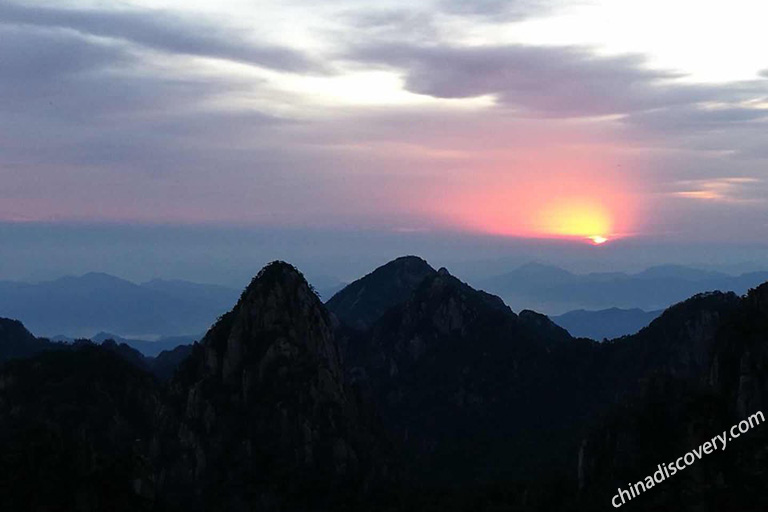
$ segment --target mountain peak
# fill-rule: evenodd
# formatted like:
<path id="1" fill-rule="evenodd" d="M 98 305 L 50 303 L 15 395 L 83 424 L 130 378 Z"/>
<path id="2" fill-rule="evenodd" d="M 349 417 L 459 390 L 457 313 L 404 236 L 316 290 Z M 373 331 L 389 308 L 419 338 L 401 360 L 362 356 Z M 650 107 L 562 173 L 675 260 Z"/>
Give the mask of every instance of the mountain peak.
<path id="1" fill-rule="evenodd" d="M 110 274 L 99 272 L 89 272 L 79 276 L 67 276 L 45 283 L 49 285 L 54 284 L 63 284 L 69 286 L 75 285 L 96 287 L 107 286 L 118 286 L 122 287 L 129 286 L 137 286 L 131 282 Z"/>
<path id="2" fill-rule="evenodd" d="M 25 335 L 33 336 L 26 329 L 21 321 L 13 319 L 0 317 L 0 331 L 7 332 L 16 332 L 25 333 Z"/>
<path id="3" fill-rule="evenodd" d="M 28 357 L 37 353 L 44 349 L 48 344 L 46 341 L 38 339 L 25 328 L 21 321 L 0 317 L 0 364 L 8 359 Z"/>
<path id="4" fill-rule="evenodd" d="M 253 293 L 270 293 L 276 288 L 285 288 L 295 293 L 311 292 L 312 288 L 302 273 L 294 266 L 286 262 L 277 260 L 266 265 L 253 279 L 243 294 L 243 298 L 249 296 Z"/>
<path id="5" fill-rule="evenodd" d="M 264 267 L 251 282 L 234 308 L 217 322 L 206 335 L 176 378 L 176 383 L 191 385 L 185 398 L 188 426 L 195 432 L 186 445 L 192 457 L 205 452 L 197 461 L 198 474 L 218 479 L 221 466 L 232 462 L 229 452 L 243 460 L 236 470 L 254 480 L 264 477 L 253 473 L 250 468 L 271 467 L 280 478 L 297 480 L 313 471 L 330 481 L 336 478 L 356 478 L 362 464 L 358 456 L 366 448 L 358 442 L 366 433 L 354 401 L 349 398 L 339 350 L 334 334 L 331 317 L 302 274 L 292 265 L 278 260 Z M 240 440 L 231 436 L 232 428 L 240 429 L 255 453 L 259 454 L 259 466 L 249 462 L 250 448 L 246 454 Z"/>
<path id="6" fill-rule="evenodd" d="M 666 265 L 659 265 L 650 267 L 634 276 L 647 279 L 679 279 L 695 281 L 701 281 L 707 279 L 716 279 L 727 278 L 728 274 L 679 265 L 670 264 Z"/>
<path id="7" fill-rule="evenodd" d="M 340 372 L 339 356 L 332 340 L 332 328 L 329 315 L 301 272 L 294 266 L 282 261 L 275 261 L 264 267 L 251 282 L 232 311 L 222 316 L 201 341 L 206 350 L 206 367 L 225 380 L 236 380 L 249 360 L 264 356 L 275 357 L 307 352 L 335 374 Z M 270 356 L 270 351 L 277 352 Z"/>
<path id="8" fill-rule="evenodd" d="M 463 304 L 462 309 L 467 312 L 476 308 L 503 311 L 513 313 L 500 297 L 475 289 L 449 273 L 447 269 L 441 268 L 436 274 L 426 279 L 416 291 L 409 302 L 421 302 L 425 304 L 431 304 L 434 308 L 449 304 Z"/>
<path id="9" fill-rule="evenodd" d="M 327 307 L 345 324 L 361 330 L 367 329 L 389 309 L 406 301 L 409 297 L 426 278 L 438 274 L 424 259 L 414 256 L 404 256 L 391 261 L 358 280 L 352 283 L 340 291 L 327 302 Z"/>

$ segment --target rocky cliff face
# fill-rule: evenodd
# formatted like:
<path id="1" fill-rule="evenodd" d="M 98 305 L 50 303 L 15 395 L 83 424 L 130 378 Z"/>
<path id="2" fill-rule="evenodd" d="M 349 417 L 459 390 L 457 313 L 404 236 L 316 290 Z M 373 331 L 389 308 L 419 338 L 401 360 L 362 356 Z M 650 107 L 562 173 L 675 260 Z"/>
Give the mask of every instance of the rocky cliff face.
<path id="1" fill-rule="evenodd" d="M 718 337 L 709 372 L 709 384 L 726 396 L 732 407 L 732 412 L 738 416 L 744 417 L 765 406 L 768 402 L 768 283 L 748 292 L 737 313 L 732 315 L 718 333 Z"/>
<path id="2" fill-rule="evenodd" d="M 189 469 L 188 479 L 195 482 L 204 504 L 226 499 L 226 508 L 249 510 L 254 507 L 268 510 L 281 504 L 281 496 L 289 495 L 300 501 L 293 506 L 323 508 L 323 501 L 357 490 L 375 475 L 380 476 L 387 471 L 383 445 L 372 433 L 371 419 L 360 412 L 355 396 L 347 386 L 329 315 L 301 274 L 289 264 L 277 262 L 266 267 L 246 289 L 237 305 L 212 328 L 186 363 L 172 386 L 182 403 L 179 439 L 184 462 L 181 466 Z"/>
<path id="3" fill-rule="evenodd" d="M 578 468 L 584 510 L 604 508 L 619 486 L 624 488 L 653 472 L 657 464 L 672 461 L 752 414 L 767 409 L 768 369 L 768 312 L 764 309 L 768 288 L 764 285 L 741 299 L 732 294 L 709 294 L 695 297 L 668 310 L 645 331 L 623 341 L 626 346 L 612 354 L 620 370 L 630 358 L 635 366 L 632 373 L 641 376 L 635 387 L 631 379 L 613 379 L 626 390 L 582 442 Z M 762 486 L 754 486 L 753 482 L 763 481 L 768 475 L 768 433 L 758 428 L 732 444 L 726 450 L 709 456 L 631 504 L 634 510 L 657 510 L 661 507 L 679 507 L 696 511 L 745 510 L 768 505 Z"/>

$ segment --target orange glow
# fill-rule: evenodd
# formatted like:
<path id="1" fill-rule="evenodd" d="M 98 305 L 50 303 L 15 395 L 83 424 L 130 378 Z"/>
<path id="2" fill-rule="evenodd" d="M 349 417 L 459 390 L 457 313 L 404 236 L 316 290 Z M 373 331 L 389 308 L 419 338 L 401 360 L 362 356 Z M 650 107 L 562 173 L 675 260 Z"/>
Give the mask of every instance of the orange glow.
<path id="1" fill-rule="evenodd" d="M 580 201 L 565 200 L 552 207 L 544 209 L 540 214 L 541 219 L 538 227 L 540 232 L 556 236 L 575 237 L 598 237 L 602 238 L 606 235 L 611 233 L 613 229 L 611 215 L 603 205 Z"/>
<path id="2" fill-rule="evenodd" d="M 597 245 L 638 232 L 639 219 L 638 186 L 630 181 L 625 170 L 610 162 L 596 162 L 589 158 L 580 159 L 572 155 L 565 158 L 552 155 L 548 157 L 537 156 L 530 166 L 523 166 L 519 169 L 488 169 L 476 172 L 471 183 L 466 182 L 438 204 L 432 203 L 438 215 L 446 224 L 472 231 L 504 236 L 539 238 L 563 238 Z"/>

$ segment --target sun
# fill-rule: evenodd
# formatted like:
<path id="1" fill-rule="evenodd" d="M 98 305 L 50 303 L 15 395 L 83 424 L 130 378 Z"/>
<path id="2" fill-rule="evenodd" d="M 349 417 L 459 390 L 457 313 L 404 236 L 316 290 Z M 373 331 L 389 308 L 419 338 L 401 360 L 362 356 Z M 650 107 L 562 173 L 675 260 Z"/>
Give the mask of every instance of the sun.
<path id="1" fill-rule="evenodd" d="M 590 241 L 591 240 L 594 245 L 601 245 L 607 242 L 608 238 L 598 235 L 595 235 L 587 237 Z"/>
<path id="2" fill-rule="evenodd" d="M 539 231 L 550 236 L 587 240 L 594 245 L 601 245 L 607 242 L 613 230 L 613 214 L 602 202 L 583 200 L 571 200 L 569 201 L 561 201 L 544 209 L 540 215 Z"/>

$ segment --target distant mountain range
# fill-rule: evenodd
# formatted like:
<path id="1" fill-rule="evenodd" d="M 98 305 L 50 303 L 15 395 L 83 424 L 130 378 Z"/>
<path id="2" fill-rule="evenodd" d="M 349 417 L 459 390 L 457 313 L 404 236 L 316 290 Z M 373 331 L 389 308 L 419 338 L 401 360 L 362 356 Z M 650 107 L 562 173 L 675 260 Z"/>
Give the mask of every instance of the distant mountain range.
<path id="1" fill-rule="evenodd" d="M 715 290 L 732 291 L 740 295 L 768 280 L 768 271 L 746 273 L 738 276 L 681 266 L 671 265 L 652 267 L 642 272 L 631 274 L 616 272 L 605 273 L 575 274 L 555 266 L 532 263 L 522 266 L 510 272 L 476 282 L 477 286 L 501 297 L 514 309 L 532 308 L 553 315 L 560 315 L 573 310 L 599 310 L 611 308 L 640 309 L 647 311 L 661 310 L 698 293 Z"/>
<path id="2" fill-rule="evenodd" d="M 114 334 L 101 331 L 87 339 L 95 343 L 102 343 L 108 340 L 111 340 L 119 344 L 124 344 L 138 351 L 145 356 L 154 357 L 164 351 L 172 350 L 181 345 L 190 345 L 196 341 L 202 339 L 203 334 L 196 336 L 174 336 L 164 337 L 154 340 L 145 340 L 125 338 Z M 74 343 L 83 339 L 74 338 L 66 336 L 58 335 L 49 339 L 53 342 Z"/>
<path id="3" fill-rule="evenodd" d="M 68 277 L 35 284 L 0 280 L 0 316 L 19 319 L 35 333 L 61 340 L 80 338 L 119 340 L 149 355 L 198 339 L 208 326 L 236 300 L 241 292 L 233 288 L 174 280 L 157 280 L 136 284 L 107 274 L 92 273 L 77 277 Z M 651 311 L 659 311 L 694 294 L 710 290 L 728 290 L 740 294 L 768 279 L 768 272 L 757 272 L 736 276 L 679 266 L 653 267 L 637 274 L 611 273 L 574 274 L 557 267 L 531 263 L 505 274 L 476 283 L 479 287 L 499 296 L 514 310 L 530 308 L 552 314 L 554 320 L 575 335 L 601 339 L 633 333 L 652 319 Z M 341 318 L 360 327 L 369 324 L 366 315 L 355 309 L 355 304 L 372 292 L 357 284 L 345 287 L 330 277 L 320 276 L 318 294 L 332 307 L 339 310 Z M 392 272 L 397 266 L 388 265 L 381 268 L 373 278 L 380 296 L 370 299 L 371 304 L 386 304 L 389 296 L 402 298 L 410 274 L 397 275 Z M 426 263 L 416 258 L 403 260 L 415 266 L 411 279 L 424 277 Z"/>
<path id="4" fill-rule="evenodd" d="M 576 337 L 584 337 L 599 341 L 605 339 L 611 339 L 636 333 L 648 325 L 663 312 L 662 310 L 647 312 L 640 309 L 629 309 L 609 308 L 609 309 L 593 311 L 583 310 L 571 311 L 562 315 L 550 317 L 556 324 L 568 330 L 570 334 Z"/>
<path id="5" fill-rule="evenodd" d="M 0 317 L 0 365 L 6 361 L 29 358 L 47 351 L 71 351 L 99 347 L 108 351 L 163 380 L 168 379 L 173 374 L 180 362 L 188 356 L 194 346 L 190 343 L 177 343 L 172 345 L 170 341 L 162 347 L 156 346 L 151 342 L 143 342 L 152 345 L 149 349 L 150 355 L 146 355 L 118 338 L 117 340 L 102 333 L 102 337 L 90 340 L 85 339 L 71 340 L 51 340 L 44 338 L 38 338 L 31 334 L 20 321 Z"/>
<path id="6" fill-rule="evenodd" d="M 35 284 L 0 281 L 0 316 L 19 319 L 36 334 L 50 337 L 61 335 L 71 338 L 89 338 L 100 332 L 107 332 L 120 337 L 135 339 L 149 339 L 166 336 L 195 336 L 205 331 L 212 322 L 229 308 L 241 292 L 226 287 L 169 280 L 153 280 L 139 285 L 107 274 L 91 273 L 78 277 L 68 277 Z"/>

